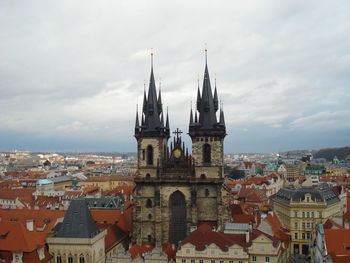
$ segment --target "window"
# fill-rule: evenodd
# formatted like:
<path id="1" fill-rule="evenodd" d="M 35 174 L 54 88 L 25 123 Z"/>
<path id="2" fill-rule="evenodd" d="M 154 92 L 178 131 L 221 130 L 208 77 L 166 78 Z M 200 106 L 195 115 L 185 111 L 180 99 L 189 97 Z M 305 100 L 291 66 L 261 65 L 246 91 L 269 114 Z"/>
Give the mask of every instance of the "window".
<path id="1" fill-rule="evenodd" d="M 297 241 L 298 237 L 298 233 L 295 233 L 295 238 Z"/>
<path id="2" fill-rule="evenodd" d="M 152 236 L 150 235 L 148 235 L 148 242 L 152 242 Z"/>
<path id="3" fill-rule="evenodd" d="M 224 261 L 222 260 L 220 260 L 219 263 L 224 263 Z"/>
<path id="4" fill-rule="evenodd" d="M 85 260 L 84 255 L 81 254 L 79 258 L 79 263 L 85 263 Z"/>
<path id="5" fill-rule="evenodd" d="M 305 234 L 307 235 L 306 236 L 308 240 L 312 237 L 311 236 L 309 232 Z"/>
<path id="6" fill-rule="evenodd" d="M 310 213 L 308 211 L 307 213 L 307 217 L 309 218 L 310 217 Z"/>
<path id="7" fill-rule="evenodd" d="M 295 223 L 295 229 L 299 228 L 298 227 L 298 223 L 296 221 Z"/>
<path id="8" fill-rule="evenodd" d="M 270 258 L 269 257 L 265 257 L 265 262 L 270 262 Z"/>
<path id="9" fill-rule="evenodd" d="M 149 173 L 146 174 L 146 178 L 148 181 L 151 177 Z"/>
<path id="10" fill-rule="evenodd" d="M 192 263 L 195 263 L 195 260 L 193 259 L 192 258 L 190 262 Z"/>
<path id="11" fill-rule="evenodd" d="M 202 180 L 206 179 L 206 175 L 205 174 L 201 174 L 200 179 Z"/>
<path id="12" fill-rule="evenodd" d="M 184 259 L 182 259 L 182 263 L 186 263 L 186 260 Z"/>
<path id="13" fill-rule="evenodd" d="M 73 263 L 73 259 L 72 255 L 69 255 L 68 258 L 68 263 Z"/>
<path id="14" fill-rule="evenodd" d="M 56 259 L 57 263 L 62 263 L 62 259 L 60 255 L 57 255 Z"/>
<path id="15" fill-rule="evenodd" d="M 152 214 L 149 214 L 148 217 L 149 220 L 153 219 L 152 218 Z"/>
<path id="16" fill-rule="evenodd" d="M 253 262 L 256 262 L 257 260 L 256 256 L 253 256 L 252 259 Z"/>
<path id="17" fill-rule="evenodd" d="M 314 218 L 314 212 L 311 212 L 311 217 Z"/>
<path id="18" fill-rule="evenodd" d="M 142 153 L 142 160 L 145 160 L 145 150 L 143 148 Z"/>
<path id="19" fill-rule="evenodd" d="M 298 212 L 296 210 L 294 213 L 295 218 L 296 217 L 298 217 Z"/>
<path id="20" fill-rule="evenodd" d="M 310 228 L 310 223 L 308 221 L 307 226 L 307 228 Z"/>
<path id="21" fill-rule="evenodd" d="M 203 260 L 199 260 L 199 263 L 204 263 L 204 261 Z"/>
<path id="22" fill-rule="evenodd" d="M 306 201 L 309 202 L 310 202 L 310 197 L 306 197 Z"/>
<path id="23" fill-rule="evenodd" d="M 305 240 L 305 233 L 302 233 L 302 239 Z"/>
<path id="24" fill-rule="evenodd" d="M 153 165 L 153 147 L 150 145 L 148 145 L 147 148 L 147 164 L 149 165 Z"/>
<path id="25" fill-rule="evenodd" d="M 206 143 L 206 144 L 203 145 L 203 162 L 206 163 L 211 163 L 211 149 L 210 145 Z"/>
<path id="26" fill-rule="evenodd" d="M 304 219 L 305 215 L 305 212 L 302 212 L 302 216 Z"/>
<path id="27" fill-rule="evenodd" d="M 302 223 L 302 228 L 305 229 L 305 222 Z"/>
<path id="28" fill-rule="evenodd" d="M 239 260 L 238 263 L 243 263 L 243 261 Z"/>
<path id="29" fill-rule="evenodd" d="M 146 204 L 147 209 L 148 208 L 152 208 L 152 200 L 151 199 L 147 199 Z"/>
<path id="30" fill-rule="evenodd" d="M 232 260 L 230 260 L 229 263 L 234 263 L 234 261 Z"/>
<path id="31" fill-rule="evenodd" d="M 215 263 L 215 260 L 211 260 L 211 263 Z"/>
<path id="32" fill-rule="evenodd" d="M 209 190 L 207 189 L 205 189 L 205 196 L 208 197 L 209 195 Z"/>

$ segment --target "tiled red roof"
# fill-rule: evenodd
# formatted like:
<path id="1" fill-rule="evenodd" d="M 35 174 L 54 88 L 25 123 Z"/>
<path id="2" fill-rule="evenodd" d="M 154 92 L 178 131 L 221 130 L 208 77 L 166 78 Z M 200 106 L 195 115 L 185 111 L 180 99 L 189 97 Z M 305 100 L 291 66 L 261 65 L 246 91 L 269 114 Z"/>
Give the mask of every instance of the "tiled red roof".
<path id="1" fill-rule="evenodd" d="M 154 244 L 147 242 L 145 242 L 141 244 L 142 245 L 136 244 L 132 245 L 132 246 L 128 251 L 132 258 L 133 259 L 139 256 L 142 257 L 144 256 L 144 253 L 153 251 L 154 245 Z"/>
<path id="2" fill-rule="evenodd" d="M 279 218 L 276 213 L 272 213 L 268 215 L 265 220 L 266 220 L 271 227 L 275 237 L 280 240 L 284 242 L 285 242 L 286 247 L 289 244 L 290 236 L 287 232 L 288 232 L 286 228 L 284 228 Z"/>
<path id="3" fill-rule="evenodd" d="M 23 189 L 0 189 L 0 199 L 8 199 L 25 198 L 29 197 L 31 198 L 33 191 L 34 193 L 36 189 L 29 188 L 25 188 Z"/>
<path id="4" fill-rule="evenodd" d="M 34 220 L 34 227 L 41 227 L 46 224 L 46 226 L 43 230 L 43 232 L 47 233 L 53 228 L 56 223 L 57 219 L 64 217 L 66 211 L 58 210 L 45 210 L 25 209 L 0 209 L 0 221 L 4 222 L 5 221 L 13 221 L 15 220 L 24 224 L 29 220 Z"/>
<path id="5" fill-rule="evenodd" d="M 327 253 L 332 255 L 333 262 L 338 263 L 347 262 L 349 262 L 345 260 L 350 260 L 350 242 L 349 244 L 350 236 L 350 229 L 325 229 L 325 240 Z"/>
<path id="6" fill-rule="evenodd" d="M 10 222 L 2 221 L 0 224 L 0 246 L 1 250 L 18 252 L 19 251 L 27 252 L 31 252 L 36 249 L 45 245 L 46 232 L 28 231 L 22 222 Z"/>
<path id="7" fill-rule="evenodd" d="M 252 241 L 261 235 L 264 235 L 272 241 L 274 246 L 278 245 L 279 240 L 259 230 L 255 229 L 252 230 L 249 235 L 249 242 L 246 242 L 246 234 L 230 234 L 219 232 L 215 232 L 208 229 L 210 228 L 199 228 L 192 232 L 185 240 L 181 242 L 180 246 L 183 246 L 185 244 L 190 243 L 195 246 L 197 251 L 202 251 L 211 244 L 215 244 L 217 246 L 223 251 L 227 251 L 230 246 L 236 244 L 246 249 L 252 244 Z"/>

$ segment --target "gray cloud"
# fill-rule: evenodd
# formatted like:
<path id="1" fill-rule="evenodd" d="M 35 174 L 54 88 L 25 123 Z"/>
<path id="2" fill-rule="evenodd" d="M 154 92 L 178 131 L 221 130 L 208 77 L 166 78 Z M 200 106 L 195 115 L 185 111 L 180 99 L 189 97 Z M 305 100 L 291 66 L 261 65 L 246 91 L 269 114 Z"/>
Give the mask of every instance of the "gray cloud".
<path id="1" fill-rule="evenodd" d="M 161 1 L 31 1 L 1 1 L 0 6 L 0 104 L 0 132 L 8 137 L 10 133 L 19 135 L 3 139 L 7 147 L 12 147 L 10 141 L 28 134 L 28 140 L 36 135 L 35 144 L 25 144 L 33 148 L 42 149 L 39 138 L 70 142 L 72 150 L 86 142 L 91 142 L 89 149 L 101 149 L 100 145 L 107 145 L 108 150 L 117 149 L 123 145 L 123 149 L 134 150 L 132 134 L 136 104 L 142 102 L 144 80 L 148 83 L 150 68 L 149 52 L 154 47 L 155 57 L 155 71 L 157 82 L 161 79 L 164 105 L 169 107 L 172 127 L 187 129 L 190 102 L 195 101 L 198 73 L 201 80 L 204 68 L 204 42 L 208 46 L 209 69 L 213 85 L 216 73 L 218 91 L 224 105 L 229 135 L 226 151 L 243 151 L 255 149 L 259 151 L 274 151 L 288 148 L 288 142 L 306 130 L 323 145 L 326 139 L 330 145 L 348 144 L 350 135 L 341 136 L 342 140 L 332 141 L 333 135 L 350 129 L 344 120 L 349 119 L 350 113 L 348 109 L 350 75 L 350 22 L 348 18 L 350 4 L 346 1 L 331 2 L 309 1 L 226 1 L 215 3 L 211 1 L 177 1 L 172 3 Z M 250 140 L 243 133 L 253 135 L 256 129 L 261 130 L 257 140 Z M 269 135 L 278 132 L 281 144 L 277 146 Z M 298 146 L 311 147 L 318 146 L 316 141 L 309 145 L 306 140 Z"/>

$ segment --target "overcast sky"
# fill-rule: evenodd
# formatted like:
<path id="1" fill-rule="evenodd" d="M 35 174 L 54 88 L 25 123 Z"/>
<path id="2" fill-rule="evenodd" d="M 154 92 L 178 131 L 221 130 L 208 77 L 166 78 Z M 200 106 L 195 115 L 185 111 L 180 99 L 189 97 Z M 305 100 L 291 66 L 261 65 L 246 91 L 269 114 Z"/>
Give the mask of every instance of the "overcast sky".
<path id="1" fill-rule="evenodd" d="M 133 136 L 136 104 L 141 104 L 145 80 L 148 86 L 150 70 L 150 49 L 154 49 L 154 70 L 157 83 L 161 80 L 163 104 L 169 107 L 170 124 L 173 131 L 176 127 L 188 132 L 189 113 L 191 101 L 195 101 L 198 75 L 202 84 L 204 69 L 204 49 L 207 42 L 209 71 L 213 87 L 216 74 L 219 97 L 223 101 L 228 134 L 226 138 L 225 152 L 275 152 L 293 149 L 303 149 L 350 145 L 350 1 L 316 1 L 309 0 L 243 1 L 130 1 L 93 1 L 1 0 L 0 8 L 0 149 L 59 150 L 136 151 L 136 142 Z"/>

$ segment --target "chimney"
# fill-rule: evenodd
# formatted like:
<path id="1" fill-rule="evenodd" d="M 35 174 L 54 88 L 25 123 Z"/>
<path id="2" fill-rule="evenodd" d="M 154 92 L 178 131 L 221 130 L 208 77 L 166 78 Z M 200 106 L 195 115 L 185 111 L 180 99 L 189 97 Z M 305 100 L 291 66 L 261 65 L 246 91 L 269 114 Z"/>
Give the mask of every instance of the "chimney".
<path id="1" fill-rule="evenodd" d="M 28 231 L 33 231 L 34 229 L 34 220 L 32 219 L 26 221 L 26 226 Z"/>
<path id="2" fill-rule="evenodd" d="M 249 243 L 250 237 L 250 233 L 248 229 L 246 232 L 246 243 Z"/>

